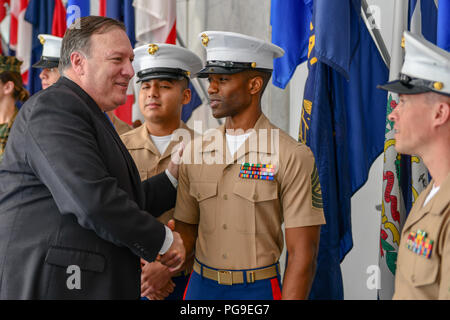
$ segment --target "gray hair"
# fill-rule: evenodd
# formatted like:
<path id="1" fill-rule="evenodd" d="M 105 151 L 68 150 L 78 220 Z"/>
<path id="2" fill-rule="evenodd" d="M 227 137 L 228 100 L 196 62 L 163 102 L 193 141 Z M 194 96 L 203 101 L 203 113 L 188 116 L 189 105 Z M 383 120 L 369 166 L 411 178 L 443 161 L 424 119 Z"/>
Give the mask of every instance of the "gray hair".
<path id="1" fill-rule="evenodd" d="M 121 22 L 111 18 L 96 16 L 87 16 L 75 21 L 67 30 L 62 41 L 60 62 L 59 63 L 59 71 L 62 75 L 66 69 L 71 66 L 71 54 L 74 52 L 80 52 L 88 58 L 90 54 L 91 44 L 90 40 L 92 35 L 97 34 L 103 34 L 114 28 L 118 28 L 126 31 L 125 25 Z"/>

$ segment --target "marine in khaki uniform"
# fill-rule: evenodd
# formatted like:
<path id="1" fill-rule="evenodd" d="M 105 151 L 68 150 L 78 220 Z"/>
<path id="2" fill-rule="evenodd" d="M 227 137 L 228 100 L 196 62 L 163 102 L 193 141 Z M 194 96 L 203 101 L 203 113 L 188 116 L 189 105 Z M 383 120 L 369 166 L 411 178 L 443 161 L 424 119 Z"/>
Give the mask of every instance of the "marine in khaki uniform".
<path id="1" fill-rule="evenodd" d="M 180 171 L 176 206 L 175 210 L 176 228 L 182 236 L 188 254 L 192 254 L 195 244 L 195 264 L 185 295 L 185 300 L 210 299 L 307 299 L 313 279 L 321 225 L 325 223 L 322 207 L 320 188 L 313 154 L 307 146 L 299 143 L 271 123 L 261 111 L 261 97 L 273 71 L 273 59 L 283 55 L 283 49 L 258 39 L 240 34 L 227 32 L 208 31 L 201 34 L 201 40 L 207 51 L 207 64 L 198 77 L 207 77 L 209 82 L 208 92 L 213 115 L 217 118 L 226 117 L 225 124 L 215 130 L 210 130 L 186 147 Z M 283 248 L 282 222 L 286 226 L 286 241 L 289 258 L 282 291 L 278 260 Z"/>
<path id="2" fill-rule="evenodd" d="M 394 299 L 450 299 L 450 53 L 437 47 L 421 37 L 405 31 L 405 59 L 399 80 L 388 83 L 379 88 L 398 93 L 401 101 L 389 116 L 390 120 L 395 122 L 396 149 L 400 153 L 420 156 L 423 160 L 433 178 L 428 187 L 420 194 L 409 214 L 402 231 L 397 262 Z"/>
<path id="3" fill-rule="evenodd" d="M 194 136 L 194 132 L 181 121 L 181 113 L 183 105 L 189 103 L 191 96 L 191 92 L 188 86 L 190 77 L 195 75 L 202 67 L 202 60 L 192 52 L 178 46 L 167 44 L 150 44 L 134 49 L 135 55 L 134 67 L 140 84 L 139 97 L 139 108 L 145 119 L 143 125 L 121 136 L 124 143 L 133 158 L 139 171 L 141 179 L 145 180 L 165 170 L 171 159 L 171 154 L 177 151 L 180 141 L 187 145 Z M 153 300 L 165 299 L 181 299 L 188 280 L 187 274 L 172 275 L 167 269 L 158 262 L 150 263 L 143 263 L 141 294 Z M 165 213 L 157 219 L 166 225 L 173 217 L 173 209 Z"/>

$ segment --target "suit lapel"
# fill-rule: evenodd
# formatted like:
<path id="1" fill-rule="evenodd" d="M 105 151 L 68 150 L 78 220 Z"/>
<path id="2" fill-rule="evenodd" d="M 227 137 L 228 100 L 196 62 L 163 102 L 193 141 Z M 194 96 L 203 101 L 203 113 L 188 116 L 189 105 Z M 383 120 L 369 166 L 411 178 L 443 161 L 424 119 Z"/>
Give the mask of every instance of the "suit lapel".
<path id="1" fill-rule="evenodd" d="M 129 175 L 136 200 L 141 206 L 143 202 L 143 197 L 140 178 L 139 173 L 133 160 L 131 156 L 121 140 L 112 124 L 108 119 L 94 100 L 80 87 L 75 83 L 69 79 L 63 77 L 59 80 L 66 85 L 74 91 L 81 98 L 92 111 L 94 116 L 101 124 L 104 128 L 107 133 L 112 139 L 121 153 L 127 165 Z"/>

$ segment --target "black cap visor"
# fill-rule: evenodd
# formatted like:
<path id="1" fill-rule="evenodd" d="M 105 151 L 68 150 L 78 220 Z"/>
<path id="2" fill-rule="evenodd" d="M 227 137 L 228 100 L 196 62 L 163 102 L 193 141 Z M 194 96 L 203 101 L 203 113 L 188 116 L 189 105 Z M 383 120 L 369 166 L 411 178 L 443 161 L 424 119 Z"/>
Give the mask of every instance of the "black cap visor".
<path id="1" fill-rule="evenodd" d="M 237 73 L 242 72 L 249 69 L 243 68 L 230 68 L 215 66 L 208 66 L 204 68 L 197 74 L 198 79 L 199 78 L 204 78 L 208 77 L 209 74 L 233 74 Z"/>
<path id="2" fill-rule="evenodd" d="M 432 89 L 423 86 L 413 85 L 405 83 L 400 80 L 396 80 L 387 83 L 383 85 L 378 85 L 377 88 L 380 89 L 400 94 L 418 94 L 432 91 Z"/>
<path id="3" fill-rule="evenodd" d="M 435 81 L 433 81 L 417 78 L 412 78 L 404 74 L 400 74 L 400 80 L 391 81 L 383 85 L 378 85 L 377 88 L 388 91 L 400 94 L 417 94 L 429 92 L 434 92 L 448 96 L 450 96 L 450 94 L 440 91 L 435 89 L 434 84 L 435 86 Z"/>
<path id="4" fill-rule="evenodd" d="M 164 68 L 150 68 L 152 69 L 148 69 L 138 72 L 137 75 L 138 79 L 137 82 L 143 82 L 148 81 L 154 79 L 172 79 L 176 80 L 189 79 L 188 73 L 185 71 L 180 69 Z"/>
<path id="5" fill-rule="evenodd" d="M 208 61 L 206 65 L 197 75 L 197 77 L 202 78 L 206 78 L 210 74 L 233 74 L 241 72 L 248 70 L 252 70 L 264 72 L 273 72 L 269 69 L 258 68 L 252 67 L 253 63 L 238 62 L 226 61 Z"/>
<path id="6" fill-rule="evenodd" d="M 59 58 L 45 57 L 41 57 L 41 59 L 36 63 L 31 66 L 34 68 L 38 68 L 42 69 L 46 68 L 50 69 L 53 68 L 57 68 L 59 64 Z"/>

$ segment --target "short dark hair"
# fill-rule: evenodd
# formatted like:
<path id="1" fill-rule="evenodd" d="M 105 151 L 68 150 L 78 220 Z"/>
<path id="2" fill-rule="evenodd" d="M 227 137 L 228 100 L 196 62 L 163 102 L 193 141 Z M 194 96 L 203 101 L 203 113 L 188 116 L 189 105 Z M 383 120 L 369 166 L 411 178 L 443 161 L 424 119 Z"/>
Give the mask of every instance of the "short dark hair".
<path id="1" fill-rule="evenodd" d="M 121 22 L 111 18 L 96 16 L 88 16 L 76 20 L 66 31 L 62 41 L 60 62 L 59 63 L 59 70 L 62 75 L 64 70 L 71 66 L 71 62 L 70 57 L 73 52 L 80 51 L 89 56 L 91 45 L 90 40 L 92 35 L 97 34 L 103 34 L 114 28 L 119 28 L 126 32 L 126 26 Z"/>

